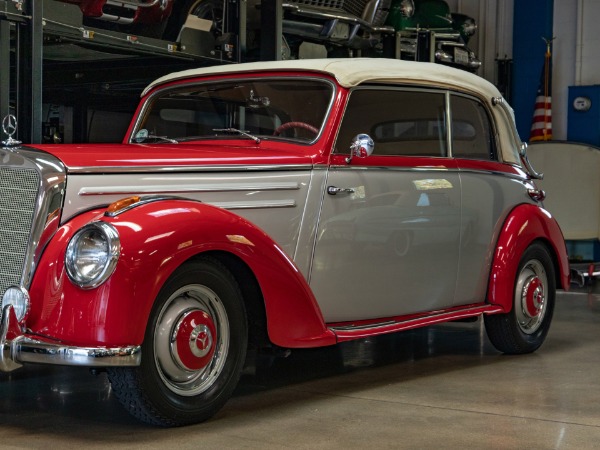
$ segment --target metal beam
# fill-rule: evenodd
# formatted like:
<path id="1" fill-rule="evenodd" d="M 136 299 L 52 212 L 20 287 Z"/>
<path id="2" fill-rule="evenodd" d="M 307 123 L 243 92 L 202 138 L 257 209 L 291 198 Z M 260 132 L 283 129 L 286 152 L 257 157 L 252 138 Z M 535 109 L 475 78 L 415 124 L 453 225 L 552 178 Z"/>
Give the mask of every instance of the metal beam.
<path id="1" fill-rule="evenodd" d="M 17 80 L 18 88 L 17 114 L 21 125 L 20 129 L 23 133 L 19 138 L 23 141 L 29 143 L 42 143 L 42 81 L 43 59 L 43 27 L 42 23 L 43 7 L 43 1 L 28 1 L 26 5 L 26 12 L 30 18 L 29 22 L 25 24 L 19 24 L 18 43 L 19 53 L 17 63 L 22 69 Z"/>
<path id="2" fill-rule="evenodd" d="M 0 62 L 3 62 L 0 65 L 0 120 L 10 113 L 10 88 L 11 62 L 10 48 L 11 44 L 10 35 L 10 21 L 0 19 Z"/>
<path id="3" fill-rule="evenodd" d="M 260 54 L 260 59 L 264 61 L 277 60 L 282 60 L 282 27 L 283 15 L 282 0 L 261 0 L 261 31 Z"/>

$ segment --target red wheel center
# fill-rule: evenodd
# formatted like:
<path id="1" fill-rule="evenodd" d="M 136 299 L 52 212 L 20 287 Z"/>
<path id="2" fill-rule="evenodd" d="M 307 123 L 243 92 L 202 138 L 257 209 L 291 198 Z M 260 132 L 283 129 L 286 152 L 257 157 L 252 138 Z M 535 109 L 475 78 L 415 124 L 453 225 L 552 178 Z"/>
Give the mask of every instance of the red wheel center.
<path id="1" fill-rule="evenodd" d="M 544 289 L 542 283 L 538 277 L 532 277 L 526 284 L 524 290 L 524 307 L 527 314 L 532 318 L 538 315 L 543 305 L 544 301 Z"/>
<path id="2" fill-rule="evenodd" d="M 206 367 L 211 361 L 216 348 L 217 334 L 214 322 L 210 316 L 205 312 L 200 310 L 195 310 L 187 313 L 182 316 L 176 328 L 175 343 L 174 351 L 179 363 L 183 365 L 186 370 L 200 370 Z"/>

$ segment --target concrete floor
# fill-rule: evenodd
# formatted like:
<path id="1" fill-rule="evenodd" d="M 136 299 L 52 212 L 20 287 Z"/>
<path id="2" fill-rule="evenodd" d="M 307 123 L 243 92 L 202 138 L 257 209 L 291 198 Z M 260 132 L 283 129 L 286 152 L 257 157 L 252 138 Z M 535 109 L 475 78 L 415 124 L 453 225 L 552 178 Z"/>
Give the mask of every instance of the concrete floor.
<path id="1" fill-rule="evenodd" d="M 587 449 L 600 448 L 600 294 L 583 291 L 559 294 L 553 323 L 546 343 L 534 354 L 522 356 L 504 356 L 493 349 L 480 323 L 448 324 L 324 349 L 296 351 L 288 358 L 276 360 L 272 366 L 244 376 L 235 395 L 217 416 L 204 424 L 175 429 L 153 428 L 139 423 L 125 412 L 113 396 L 105 375 L 93 376 L 85 369 L 37 366 L 0 376 L 0 448 L 145 448 L 300 448 L 321 449 L 325 448 L 498 449 Z"/>

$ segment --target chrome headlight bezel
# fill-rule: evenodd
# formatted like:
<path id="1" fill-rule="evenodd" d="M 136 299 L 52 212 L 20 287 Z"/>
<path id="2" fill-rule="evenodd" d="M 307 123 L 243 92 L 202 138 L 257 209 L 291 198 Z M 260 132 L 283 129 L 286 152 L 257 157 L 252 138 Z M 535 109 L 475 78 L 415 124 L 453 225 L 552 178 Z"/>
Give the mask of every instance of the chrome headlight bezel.
<path id="1" fill-rule="evenodd" d="M 83 289 L 93 289 L 104 283 L 114 272 L 121 250 L 120 238 L 117 229 L 109 223 L 98 221 L 86 225 L 76 232 L 70 240 L 65 253 L 65 266 L 68 277 L 72 283 Z"/>
<path id="2" fill-rule="evenodd" d="M 477 29 L 477 25 L 474 19 L 472 18 L 467 18 L 463 23 L 461 26 L 462 32 L 464 35 L 469 37 L 474 35 Z"/>
<path id="3" fill-rule="evenodd" d="M 401 14 L 405 17 L 409 18 L 413 16 L 415 11 L 415 7 L 414 0 L 401 0 L 399 7 L 400 9 Z"/>

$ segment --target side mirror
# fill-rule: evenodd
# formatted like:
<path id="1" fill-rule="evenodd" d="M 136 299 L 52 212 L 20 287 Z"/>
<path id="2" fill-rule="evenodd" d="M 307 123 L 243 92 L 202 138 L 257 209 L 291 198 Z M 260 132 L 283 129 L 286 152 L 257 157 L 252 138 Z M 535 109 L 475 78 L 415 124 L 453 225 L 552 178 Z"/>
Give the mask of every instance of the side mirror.
<path id="1" fill-rule="evenodd" d="M 350 163 L 353 157 L 364 158 L 368 157 L 373 153 L 374 149 L 374 142 L 372 138 L 367 134 L 361 134 L 356 135 L 352 141 L 350 148 L 350 156 L 346 159 L 347 163 Z"/>

